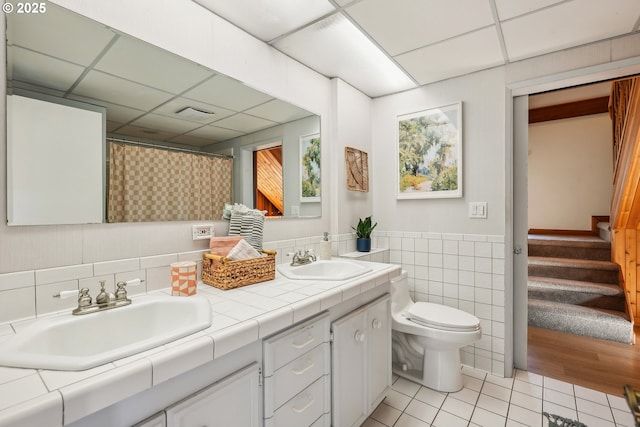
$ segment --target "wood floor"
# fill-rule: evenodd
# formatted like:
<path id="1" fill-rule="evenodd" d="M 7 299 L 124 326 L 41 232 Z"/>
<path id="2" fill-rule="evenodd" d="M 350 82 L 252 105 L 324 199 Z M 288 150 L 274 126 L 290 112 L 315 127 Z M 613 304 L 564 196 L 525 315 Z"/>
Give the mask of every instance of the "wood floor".
<path id="1" fill-rule="evenodd" d="M 636 326 L 637 345 L 631 345 L 579 336 L 541 328 L 533 327 L 528 327 L 528 371 L 614 395 L 623 396 L 623 385 L 630 383 L 636 390 L 640 390 L 640 329 Z"/>

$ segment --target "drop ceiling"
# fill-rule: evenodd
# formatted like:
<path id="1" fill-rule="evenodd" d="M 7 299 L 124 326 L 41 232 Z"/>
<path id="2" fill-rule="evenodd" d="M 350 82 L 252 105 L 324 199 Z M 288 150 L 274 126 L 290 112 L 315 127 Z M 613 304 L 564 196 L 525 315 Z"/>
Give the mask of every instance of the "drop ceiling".
<path id="1" fill-rule="evenodd" d="M 640 0 L 632 0 L 257 0 L 192 0 L 202 6 L 202 13 L 215 13 L 250 34 L 329 78 L 338 77 L 373 98 L 395 93 L 438 81 L 589 43 L 640 32 Z M 49 3 L 48 12 L 37 17 L 8 14 L 8 89 L 21 88 L 106 106 L 108 130 L 110 134 L 202 147 L 307 116 L 311 113 L 254 90 L 237 81 L 117 32 Z M 214 113 L 201 121 L 181 118 L 175 113 L 187 107 Z"/>
<path id="2" fill-rule="evenodd" d="M 192 0 L 259 39 L 328 77 L 339 77 L 372 98 L 544 54 L 637 32 L 640 26 L 640 2 L 635 0 L 376 0 Z"/>

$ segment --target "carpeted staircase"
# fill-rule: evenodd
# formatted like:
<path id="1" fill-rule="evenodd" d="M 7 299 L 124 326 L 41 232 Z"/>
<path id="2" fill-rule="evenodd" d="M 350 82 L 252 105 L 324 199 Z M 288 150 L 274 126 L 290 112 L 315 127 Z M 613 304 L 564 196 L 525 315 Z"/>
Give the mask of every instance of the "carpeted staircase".
<path id="1" fill-rule="evenodd" d="M 528 263 L 528 319 L 529 325 L 624 343 L 633 343 L 633 325 L 627 313 L 624 292 L 620 285 L 618 265 L 610 261 L 611 255 L 610 242 L 597 237 L 530 235 L 528 245 L 529 254 Z"/>

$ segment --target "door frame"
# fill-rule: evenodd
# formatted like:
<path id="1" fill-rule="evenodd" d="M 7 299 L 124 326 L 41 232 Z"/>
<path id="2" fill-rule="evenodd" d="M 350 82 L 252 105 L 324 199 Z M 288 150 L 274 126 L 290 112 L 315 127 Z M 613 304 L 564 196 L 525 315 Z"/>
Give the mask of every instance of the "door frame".
<path id="1" fill-rule="evenodd" d="M 529 95 L 546 91 L 566 88 L 574 86 L 619 78 L 640 73 L 640 57 L 633 58 L 549 75 L 512 83 L 506 85 L 505 127 L 506 131 L 505 150 L 505 218 L 506 222 L 505 233 L 505 277 L 511 278 L 511 286 L 507 288 L 506 299 L 512 303 L 506 305 L 505 316 L 505 335 L 508 339 L 505 343 L 505 377 L 512 377 L 512 367 L 527 370 L 527 281 L 526 268 L 516 267 L 517 260 L 513 252 L 517 245 L 523 250 L 519 257 L 526 256 L 526 247 L 522 247 L 522 238 L 527 235 L 526 202 L 529 194 L 514 194 L 519 189 L 527 188 L 527 167 L 526 156 L 518 156 L 517 143 L 524 144 L 523 135 L 528 135 L 528 120 L 524 120 L 521 113 L 522 105 Z"/>

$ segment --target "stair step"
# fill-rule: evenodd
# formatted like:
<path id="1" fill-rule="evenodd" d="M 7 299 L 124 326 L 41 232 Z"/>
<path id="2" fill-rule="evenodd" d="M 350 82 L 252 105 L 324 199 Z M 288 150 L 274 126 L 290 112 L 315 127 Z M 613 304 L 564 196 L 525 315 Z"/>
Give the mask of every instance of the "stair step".
<path id="1" fill-rule="evenodd" d="M 597 236 L 557 236 L 529 235 L 528 244 L 529 255 L 534 256 L 559 257 L 566 258 L 588 259 L 610 261 L 611 259 L 611 246 L 609 242 Z"/>
<path id="2" fill-rule="evenodd" d="M 573 304 L 614 310 L 625 311 L 625 306 L 624 292 L 620 285 L 599 283 L 544 277 L 530 276 L 528 282 L 528 298 L 560 302 L 567 304 Z"/>
<path id="3" fill-rule="evenodd" d="M 554 277 L 564 279 L 602 283 L 619 284 L 619 268 L 617 264 L 609 261 L 587 260 L 564 258 L 528 256 L 528 273 L 530 276 L 549 277 Z"/>
<path id="4" fill-rule="evenodd" d="M 566 332 L 575 334 L 624 343 L 631 344 L 633 335 L 633 324 L 625 312 L 555 302 L 530 298 L 528 304 L 528 317 L 529 325 Z"/>

